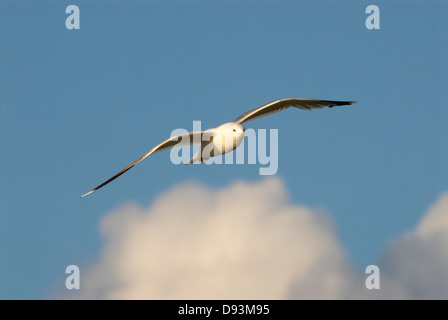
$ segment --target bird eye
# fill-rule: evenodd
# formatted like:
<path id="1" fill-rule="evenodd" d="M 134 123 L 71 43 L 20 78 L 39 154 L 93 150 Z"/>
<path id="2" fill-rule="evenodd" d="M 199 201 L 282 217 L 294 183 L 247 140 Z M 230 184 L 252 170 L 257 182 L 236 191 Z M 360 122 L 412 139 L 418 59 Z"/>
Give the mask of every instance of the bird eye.
<path id="1" fill-rule="evenodd" d="M 233 132 L 236 132 L 236 129 L 233 129 Z"/>

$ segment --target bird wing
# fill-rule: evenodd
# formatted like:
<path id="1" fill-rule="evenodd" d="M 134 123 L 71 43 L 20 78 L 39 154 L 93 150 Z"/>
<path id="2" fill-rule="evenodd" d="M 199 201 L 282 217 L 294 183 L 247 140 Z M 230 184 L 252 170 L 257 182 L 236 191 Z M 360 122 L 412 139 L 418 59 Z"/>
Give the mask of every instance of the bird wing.
<path id="1" fill-rule="evenodd" d="M 356 103 L 355 101 L 336 101 L 324 100 L 306 99 L 293 98 L 287 99 L 277 100 L 261 106 L 245 113 L 239 116 L 234 122 L 237 123 L 242 124 L 249 121 L 278 112 L 279 112 L 291 107 L 295 107 L 304 110 L 308 110 L 345 105 L 350 105 Z"/>
<path id="2" fill-rule="evenodd" d="M 202 136 L 205 131 L 199 131 L 195 132 L 190 132 L 183 134 L 171 137 L 167 139 L 161 143 L 144 154 L 133 162 L 117 173 L 109 179 L 96 187 L 87 193 L 81 196 L 81 198 L 90 194 L 106 185 L 114 180 L 120 176 L 140 162 L 149 156 L 158 152 L 177 146 L 181 146 L 195 144 L 200 144 L 202 140 Z"/>

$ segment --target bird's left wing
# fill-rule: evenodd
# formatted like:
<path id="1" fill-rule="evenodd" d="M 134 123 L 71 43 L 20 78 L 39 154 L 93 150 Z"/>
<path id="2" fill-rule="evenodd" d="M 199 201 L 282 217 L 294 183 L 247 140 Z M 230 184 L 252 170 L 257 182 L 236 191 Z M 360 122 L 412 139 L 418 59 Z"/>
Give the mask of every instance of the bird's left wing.
<path id="1" fill-rule="evenodd" d="M 304 110 L 310 110 L 319 108 L 339 106 L 346 105 L 350 105 L 356 103 L 355 101 L 336 101 L 324 100 L 306 99 L 293 98 L 287 99 L 277 100 L 261 106 L 245 113 L 239 116 L 234 122 L 241 124 L 262 117 L 266 116 L 273 113 L 279 112 L 286 109 L 291 107 L 295 107 Z"/>
<path id="2" fill-rule="evenodd" d="M 149 156 L 158 152 L 177 146 L 181 146 L 195 144 L 200 144 L 202 140 L 202 136 L 205 131 L 198 131 L 196 132 L 190 132 L 183 134 L 171 137 L 167 139 L 155 147 L 153 148 L 130 164 L 106 181 L 96 187 L 87 193 L 81 196 L 81 198 L 90 194 L 106 185 L 114 180 L 129 170 L 137 164 Z"/>

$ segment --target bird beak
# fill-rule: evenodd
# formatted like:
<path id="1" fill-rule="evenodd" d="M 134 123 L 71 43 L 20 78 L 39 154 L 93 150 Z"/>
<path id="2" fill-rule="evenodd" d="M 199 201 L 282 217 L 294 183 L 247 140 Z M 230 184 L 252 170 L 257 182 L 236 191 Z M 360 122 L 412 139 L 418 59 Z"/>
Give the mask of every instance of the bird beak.
<path id="1" fill-rule="evenodd" d="M 243 136 L 247 136 L 246 137 L 248 136 L 246 132 L 243 132 Z"/>

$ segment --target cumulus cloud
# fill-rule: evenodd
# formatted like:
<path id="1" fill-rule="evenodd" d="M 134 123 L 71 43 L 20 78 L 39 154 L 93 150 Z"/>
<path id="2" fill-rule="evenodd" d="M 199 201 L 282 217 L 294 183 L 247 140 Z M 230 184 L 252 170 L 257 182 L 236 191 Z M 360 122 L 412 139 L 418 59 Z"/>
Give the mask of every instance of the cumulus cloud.
<path id="1" fill-rule="evenodd" d="M 448 235 L 448 193 L 443 196 L 425 216 L 415 230 L 398 239 L 387 248 L 379 264 L 381 271 L 381 290 L 371 291 L 365 288 L 366 275 L 350 264 L 329 217 L 323 212 L 291 203 L 284 185 L 280 179 L 273 177 L 255 183 L 239 182 L 223 189 L 213 190 L 198 184 L 186 184 L 176 187 L 162 195 L 147 209 L 131 203 L 106 215 L 100 228 L 106 241 L 99 260 L 83 268 L 81 289 L 78 297 L 102 299 L 297 299 L 301 298 L 342 299 L 365 298 L 448 298 L 446 271 L 448 267 L 447 255 Z"/>
<path id="2" fill-rule="evenodd" d="M 448 266 L 448 191 L 439 198 L 439 199 L 429 210 L 425 215 L 415 230 L 406 234 L 398 239 L 392 242 L 386 250 L 380 261 L 380 265 L 385 274 L 384 281 L 385 285 L 389 285 L 399 291 L 399 298 L 408 299 L 448 299 L 448 278 L 447 274 Z M 389 295 L 389 299 L 397 297 Z"/>

